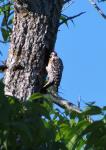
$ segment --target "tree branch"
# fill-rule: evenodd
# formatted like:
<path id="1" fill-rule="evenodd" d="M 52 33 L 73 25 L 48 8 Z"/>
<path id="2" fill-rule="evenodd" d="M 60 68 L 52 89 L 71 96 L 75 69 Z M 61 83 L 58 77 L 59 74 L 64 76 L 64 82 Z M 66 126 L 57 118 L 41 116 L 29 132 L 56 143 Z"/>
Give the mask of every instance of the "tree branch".
<path id="1" fill-rule="evenodd" d="M 63 4 L 69 3 L 69 2 L 73 0 L 64 0 Z"/>
<path id="2" fill-rule="evenodd" d="M 0 43 L 5 44 L 11 42 L 9 41 L 4 41 L 0 40 Z"/>
<path id="3" fill-rule="evenodd" d="M 47 93 L 47 95 L 46 93 L 44 97 L 48 99 L 48 98 L 54 103 L 60 107 L 67 110 L 70 114 L 70 112 L 75 112 L 79 114 L 82 113 L 81 109 L 79 108 L 74 104 L 70 102 L 68 102 L 70 101 L 63 98 L 56 94 L 54 94 L 50 92 Z M 89 116 L 88 115 L 86 119 L 91 123 L 93 123 L 93 121 L 91 117 Z"/>
<path id="4" fill-rule="evenodd" d="M 67 100 L 63 98 L 58 95 L 54 94 L 50 92 L 49 93 L 45 95 L 45 96 L 49 97 L 51 101 L 62 108 L 66 108 L 65 109 L 69 111 L 67 112 L 72 112 L 73 111 L 79 113 L 81 113 L 81 110 L 75 105 Z"/>
<path id="5" fill-rule="evenodd" d="M 85 13 L 87 12 L 82 12 L 78 14 L 77 15 L 68 17 L 61 22 L 59 23 L 59 27 L 60 26 L 66 22 L 80 16 Z"/>
<path id="6" fill-rule="evenodd" d="M 98 2 L 105 2 L 106 0 L 98 0 Z"/>
<path id="7" fill-rule="evenodd" d="M 94 0 L 89 0 L 89 1 L 99 13 L 105 20 L 106 18 L 106 16 L 103 12 L 98 6 Z"/>

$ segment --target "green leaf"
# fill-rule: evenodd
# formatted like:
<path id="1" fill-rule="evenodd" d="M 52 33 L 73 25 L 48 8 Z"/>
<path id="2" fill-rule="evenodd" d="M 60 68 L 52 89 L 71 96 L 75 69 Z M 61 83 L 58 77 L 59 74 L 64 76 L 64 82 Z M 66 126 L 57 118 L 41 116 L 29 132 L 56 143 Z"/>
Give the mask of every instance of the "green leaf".
<path id="1" fill-rule="evenodd" d="M 83 131 L 83 135 L 93 131 L 97 130 L 105 125 L 104 124 L 104 123 L 101 119 L 100 121 L 96 121 L 91 124 Z"/>
<path id="2" fill-rule="evenodd" d="M 101 109 L 104 111 L 106 111 L 106 106 L 105 106 Z"/>
<path id="3" fill-rule="evenodd" d="M 61 22 L 65 22 L 64 23 L 68 28 L 68 23 L 66 19 L 69 17 L 67 16 L 61 15 L 60 20 Z"/>
<path id="4" fill-rule="evenodd" d="M 28 99 L 32 101 L 35 100 L 42 99 L 43 97 L 44 96 L 40 93 L 35 93 Z"/>
<path id="5" fill-rule="evenodd" d="M 2 27 L 6 25 L 6 19 L 7 18 L 3 17 L 1 25 Z"/>
<path id="6" fill-rule="evenodd" d="M 19 132 L 23 137 L 24 139 L 29 140 L 30 143 L 33 139 L 32 135 L 30 131 L 30 128 L 27 127 L 29 126 L 25 123 L 20 121 L 18 122 L 12 122 L 8 125 L 10 126 L 14 129 L 12 130 L 15 130 Z"/>
<path id="7" fill-rule="evenodd" d="M 3 28 L 1 28 L 1 30 L 4 42 L 5 40 L 6 42 L 9 36 L 9 31 Z"/>
<path id="8" fill-rule="evenodd" d="M 91 106 L 86 108 L 88 109 L 84 112 L 83 113 L 83 114 L 88 115 L 95 115 L 102 114 L 102 109 L 98 106 Z"/>
<path id="9" fill-rule="evenodd" d="M 4 93 L 4 88 L 3 79 L 0 79 L 0 100 L 3 100 L 5 98 Z"/>

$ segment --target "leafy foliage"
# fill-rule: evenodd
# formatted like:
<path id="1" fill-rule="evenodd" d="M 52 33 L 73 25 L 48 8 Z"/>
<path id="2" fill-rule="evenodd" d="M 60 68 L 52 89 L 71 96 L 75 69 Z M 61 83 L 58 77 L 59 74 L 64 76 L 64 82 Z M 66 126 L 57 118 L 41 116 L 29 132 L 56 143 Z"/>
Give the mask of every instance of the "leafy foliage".
<path id="1" fill-rule="evenodd" d="M 2 42 L 5 41 L 3 42 L 9 42 L 9 38 L 12 31 L 13 17 L 14 10 L 13 9 L 13 2 L 11 1 L 2 0 L 0 3 L 0 14 L 2 18 L 2 20 L 0 28 L 2 34 L 3 40 L 4 41 L 1 41 Z"/>
<path id="2" fill-rule="evenodd" d="M 2 20 L 0 28 L 2 35 L 3 40 L 0 40 L 0 42 L 5 43 L 10 41 L 10 37 L 12 30 L 13 20 L 14 8 L 13 6 L 14 0 L 1 0 L 0 3 L 0 14 L 2 18 Z M 59 25 L 65 24 L 68 28 L 68 23 L 69 19 L 73 24 L 73 18 L 75 17 L 70 17 L 66 15 L 62 14 L 60 18 L 60 23 Z M 67 3 L 70 5 L 71 0 L 66 0 L 65 2 L 64 0 L 64 5 Z"/>
<path id="3" fill-rule="evenodd" d="M 35 93 L 27 102 L 23 102 L 19 100 L 12 97 L 8 97 L 4 96 L 3 89 L 3 83 L 1 79 L 0 84 L 0 150 L 5 150 L 9 149 L 14 150 L 16 149 L 25 150 L 29 149 L 34 150 L 41 150 L 45 149 L 50 150 L 54 149 L 59 150 L 57 149 L 64 150 L 72 150 L 91 149 L 91 150 L 95 149 L 100 150 L 98 149 L 104 150 L 106 147 L 106 117 L 105 115 L 106 107 L 101 108 L 97 106 L 93 105 L 89 105 L 85 111 L 80 114 L 72 113 L 71 114 L 66 111 L 62 113 L 58 108 L 54 107 L 52 103 L 48 100 L 50 99 L 45 99 L 44 96 L 39 93 Z M 101 115 L 101 119 L 100 120 L 98 116 L 98 120 L 93 121 L 89 119 L 92 116 L 97 115 Z"/>
<path id="4" fill-rule="evenodd" d="M 60 111 L 57 107 L 54 107 L 50 100 L 39 93 L 35 93 L 27 102 L 23 102 L 20 100 L 10 97 L 5 96 L 3 91 L 4 87 L 2 80 L 0 80 L 0 150 L 47 150 L 75 150 L 79 150 L 83 149 L 88 150 L 105 150 L 106 148 L 106 105 L 102 108 L 97 106 L 93 104 L 87 104 L 87 109 L 80 114 L 70 113 L 64 110 L 64 112 Z M 2 20 L 0 28 L 3 38 L 3 42 L 8 42 L 12 27 L 13 11 L 14 13 L 13 6 L 13 1 L 1 0 L 0 3 L 0 13 Z M 64 22 L 67 26 L 67 20 L 68 16 L 62 15 L 59 22 Z M 94 120 L 91 119 L 93 116 Z M 96 120 L 95 118 L 96 115 Z"/>

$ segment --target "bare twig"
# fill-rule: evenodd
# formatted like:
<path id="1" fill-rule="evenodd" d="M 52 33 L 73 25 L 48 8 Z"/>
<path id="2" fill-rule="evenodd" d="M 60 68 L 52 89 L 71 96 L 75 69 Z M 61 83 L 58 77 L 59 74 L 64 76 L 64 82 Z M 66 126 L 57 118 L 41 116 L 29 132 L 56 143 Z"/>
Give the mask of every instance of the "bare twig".
<path id="1" fill-rule="evenodd" d="M 59 27 L 60 26 L 66 22 L 70 20 L 72 20 L 77 17 L 81 16 L 83 14 L 87 12 L 82 12 L 78 14 L 77 15 L 68 17 L 61 22 L 59 23 Z"/>
<path id="2" fill-rule="evenodd" d="M 73 0 L 64 0 L 63 4 L 65 4 L 71 2 Z"/>
<path id="3" fill-rule="evenodd" d="M 98 2 L 105 2 L 106 0 L 98 0 Z"/>
<path id="4" fill-rule="evenodd" d="M 56 94 L 50 93 L 50 92 L 47 94 L 45 95 L 50 98 L 51 101 L 62 108 L 64 108 L 70 112 L 74 111 L 73 112 L 81 113 L 81 111 L 77 106 L 63 98 Z"/>
<path id="5" fill-rule="evenodd" d="M 96 0 L 89 0 L 89 1 L 100 14 L 105 20 L 106 18 L 106 16 L 103 12 L 98 6 L 95 1 Z"/>
<path id="6" fill-rule="evenodd" d="M 4 41 L 0 40 L 0 44 L 1 43 L 5 44 L 11 42 L 9 41 Z"/>
<path id="7" fill-rule="evenodd" d="M 64 4 L 62 11 L 63 11 L 70 7 L 74 2 L 75 1 L 71 1 L 66 3 L 68 4 L 66 5 Z"/>

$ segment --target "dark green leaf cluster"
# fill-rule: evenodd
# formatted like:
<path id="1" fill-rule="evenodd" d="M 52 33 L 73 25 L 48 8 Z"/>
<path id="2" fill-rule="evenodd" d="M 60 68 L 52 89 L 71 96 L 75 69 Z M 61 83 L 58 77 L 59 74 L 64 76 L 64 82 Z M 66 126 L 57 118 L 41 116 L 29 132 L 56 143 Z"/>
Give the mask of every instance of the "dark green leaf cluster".
<path id="1" fill-rule="evenodd" d="M 54 107 L 50 100 L 39 93 L 35 93 L 27 102 L 23 102 L 19 100 L 12 97 L 6 97 L 3 92 L 4 86 L 2 80 L 0 80 L 0 150 L 57 150 L 106 150 L 106 105 L 102 108 L 97 106 L 93 104 L 87 104 L 87 108 L 81 114 L 71 113 L 64 110 L 64 112 Z M 8 42 L 12 27 L 13 11 L 13 2 L 8 0 L 0 0 L 0 14 L 2 19 L 0 28 L 2 33 L 3 41 Z M 68 16 L 62 15 L 60 19 L 60 23 L 62 22 L 68 25 L 67 22 Z"/>
<path id="2" fill-rule="evenodd" d="M 13 9 L 13 2 L 12 1 L 2 0 L 0 3 L 0 14 L 2 19 L 0 28 L 2 35 L 3 39 L 4 40 L 0 42 L 9 42 L 10 38 L 10 35 L 12 31 L 13 17 L 14 10 Z"/>
<path id="3" fill-rule="evenodd" d="M 84 112 L 82 112 L 81 116 L 82 116 L 89 121 L 89 124 L 84 128 L 76 139 L 76 142 L 74 143 L 73 150 L 78 148 L 79 144 L 80 146 L 82 142 L 82 138 L 84 140 L 83 144 L 84 150 L 105 150 L 106 148 L 106 141 L 105 143 L 106 139 L 106 106 L 105 106 L 102 108 L 99 107 L 93 104 L 88 104 L 88 106 Z M 92 118 L 94 119 L 91 119 Z M 81 147 L 82 149 L 82 146 Z"/>
<path id="4" fill-rule="evenodd" d="M 42 95 L 40 93 L 36 93 L 26 102 L 19 101 L 19 100 L 12 97 L 8 97 L 4 96 L 3 89 L 3 84 L 1 79 L 0 84 L 0 150 L 53 150 L 79 150 L 83 149 L 88 150 L 95 150 L 93 149 L 100 150 L 105 150 L 106 148 L 106 117 L 105 115 L 106 107 L 101 108 L 97 106 L 93 105 L 88 105 L 88 106 L 85 111 L 84 111 L 80 114 L 72 113 L 70 114 L 69 112 L 65 111 L 64 112 L 59 110 L 56 106 L 54 107 L 52 103 Z M 95 114 L 97 117 L 94 122 L 90 117 L 94 116 Z"/>
<path id="5" fill-rule="evenodd" d="M 57 133 L 59 133 L 59 127 L 56 125 L 58 121 L 57 120 L 65 121 L 64 117 L 60 115 L 60 112 L 53 110 L 53 107 L 51 103 L 45 101 L 40 94 L 36 94 L 31 97 L 29 101 L 25 102 L 22 102 L 12 97 L 5 97 L 3 94 L 3 85 L 1 80 L 0 87 L 0 150 L 8 150 L 6 149 L 13 150 L 38 150 L 49 149 L 51 150 L 55 148 L 56 149 L 66 149 L 66 147 L 63 138 L 58 139 L 57 137 Z M 61 117 L 61 119 L 58 118 Z"/>

